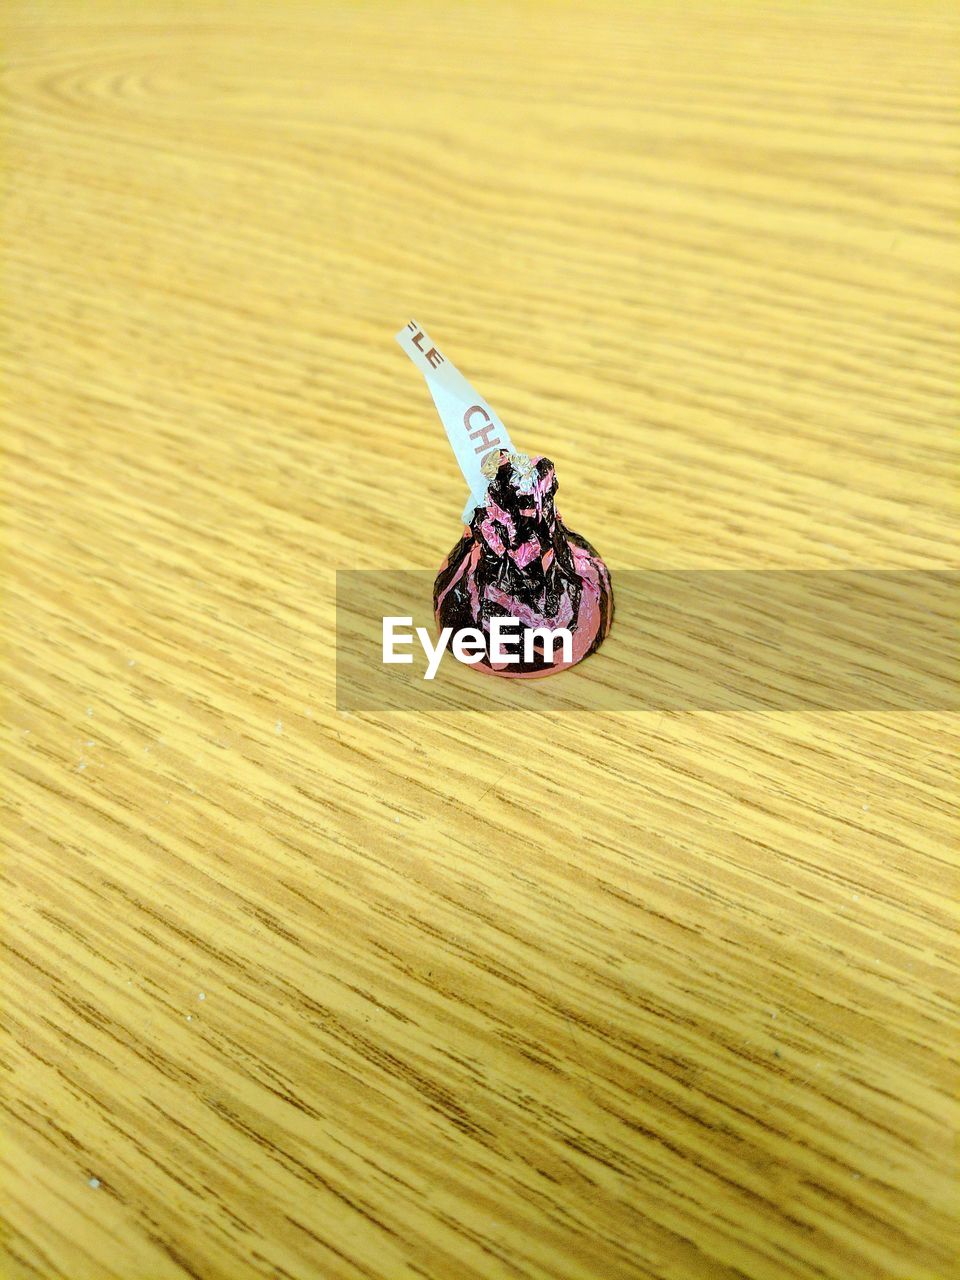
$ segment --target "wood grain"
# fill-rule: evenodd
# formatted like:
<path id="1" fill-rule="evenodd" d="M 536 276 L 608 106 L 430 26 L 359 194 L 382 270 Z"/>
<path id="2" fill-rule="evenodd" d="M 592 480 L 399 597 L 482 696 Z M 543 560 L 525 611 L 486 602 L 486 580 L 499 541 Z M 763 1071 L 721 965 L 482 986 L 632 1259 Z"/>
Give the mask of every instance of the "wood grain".
<path id="1" fill-rule="evenodd" d="M 13 1 L 4 8 L 5 644 L 3 1277 L 79 1280 L 319 1280 L 524 1277 L 528 1280 L 945 1280 L 956 1275 L 956 871 L 950 764 L 957 726 L 946 713 L 338 715 L 334 699 L 334 570 L 436 566 L 455 539 L 463 489 L 423 385 L 391 338 L 415 314 L 500 412 L 518 443 L 555 459 L 565 514 L 617 568 L 924 568 L 952 566 L 957 352 L 956 10 L 932 3 L 302 4 Z"/>

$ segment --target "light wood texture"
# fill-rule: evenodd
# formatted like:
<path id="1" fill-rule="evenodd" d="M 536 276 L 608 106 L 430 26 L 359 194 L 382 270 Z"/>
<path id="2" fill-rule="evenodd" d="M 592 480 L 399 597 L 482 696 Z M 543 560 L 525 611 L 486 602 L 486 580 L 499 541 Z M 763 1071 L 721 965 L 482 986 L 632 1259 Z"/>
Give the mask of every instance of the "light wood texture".
<path id="1" fill-rule="evenodd" d="M 80 1280 L 319 1280 L 524 1277 L 528 1280 L 944 1280 L 955 1275 L 955 895 L 949 763 L 954 727 L 945 714 L 341 715 L 334 709 L 334 569 L 436 566 L 456 537 L 464 491 L 423 384 L 391 337 L 414 314 L 500 411 L 519 444 L 555 458 L 566 516 L 618 567 L 942 567 L 957 563 L 949 519 L 956 388 L 956 11 L 936 4 L 198 4 L 11 1 L 4 8 L 6 578 L 5 1006 L 2 1275 Z"/>

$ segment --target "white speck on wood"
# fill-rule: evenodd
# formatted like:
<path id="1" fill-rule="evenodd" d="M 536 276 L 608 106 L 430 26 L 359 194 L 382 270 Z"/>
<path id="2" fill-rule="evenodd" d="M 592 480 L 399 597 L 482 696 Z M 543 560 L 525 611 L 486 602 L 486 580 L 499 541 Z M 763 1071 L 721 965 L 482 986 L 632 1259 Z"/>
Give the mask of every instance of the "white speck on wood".
<path id="1" fill-rule="evenodd" d="M 88 1185 L 92 1188 L 95 1189 L 99 1188 L 101 1184 L 99 1178 L 95 1177 L 91 1177 L 88 1181 Z"/>

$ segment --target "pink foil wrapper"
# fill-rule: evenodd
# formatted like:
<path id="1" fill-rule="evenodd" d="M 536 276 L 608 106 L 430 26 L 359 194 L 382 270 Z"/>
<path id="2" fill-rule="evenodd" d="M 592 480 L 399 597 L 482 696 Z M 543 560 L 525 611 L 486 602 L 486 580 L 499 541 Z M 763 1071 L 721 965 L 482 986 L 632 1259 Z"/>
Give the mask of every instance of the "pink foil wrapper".
<path id="1" fill-rule="evenodd" d="M 535 678 L 559 672 L 597 651 L 611 628 L 614 608 L 610 574 L 600 556 L 587 540 L 565 526 L 553 503 L 558 486 L 554 465 L 544 457 L 527 458 L 502 452 L 483 505 L 477 507 L 460 540 L 443 562 L 434 584 L 434 609 L 438 627 L 476 628 L 487 641 L 487 649 L 474 668 L 482 672 L 516 678 Z M 527 628 L 567 628 L 572 634 L 572 661 L 564 662 L 557 644 L 555 662 L 548 658 L 535 638 L 532 663 L 521 660 L 504 665 L 490 662 L 490 620 L 496 616 L 510 616 L 522 623 L 509 647 L 522 655 Z"/>

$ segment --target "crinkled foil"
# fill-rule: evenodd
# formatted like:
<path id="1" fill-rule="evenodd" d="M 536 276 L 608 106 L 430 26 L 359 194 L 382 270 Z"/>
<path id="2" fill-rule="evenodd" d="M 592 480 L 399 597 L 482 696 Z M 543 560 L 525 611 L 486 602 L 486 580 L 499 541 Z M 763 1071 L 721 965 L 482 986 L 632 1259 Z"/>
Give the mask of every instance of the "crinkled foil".
<path id="1" fill-rule="evenodd" d="M 490 482 L 484 503 L 476 507 L 463 535 L 444 562 L 434 584 L 434 609 L 438 627 L 477 628 L 488 642 L 476 670 L 517 678 L 529 678 L 548 675 L 574 665 L 597 650 L 611 628 L 614 609 L 610 574 L 600 556 L 585 538 L 565 526 L 554 504 L 558 486 L 555 470 L 549 459 L 502 452 L 485 463 Z M 511 616 L 521 623 L 514 651 L 524 654 L 523 635 L 529 628 L 567 628 L 572 634 L 572 662 L 563 662 L 557 646 L 555 662 L 545 656 L 541 642 L 534 640 L 533 660 L 494 665 L 490 660 L 489 625 L 494 616 Z"/>

